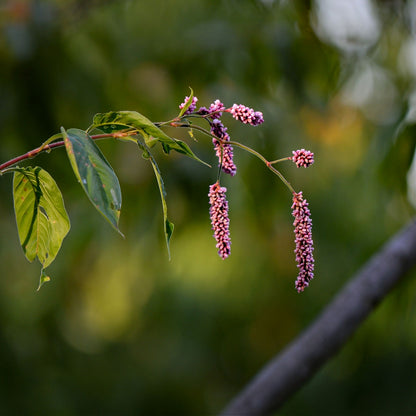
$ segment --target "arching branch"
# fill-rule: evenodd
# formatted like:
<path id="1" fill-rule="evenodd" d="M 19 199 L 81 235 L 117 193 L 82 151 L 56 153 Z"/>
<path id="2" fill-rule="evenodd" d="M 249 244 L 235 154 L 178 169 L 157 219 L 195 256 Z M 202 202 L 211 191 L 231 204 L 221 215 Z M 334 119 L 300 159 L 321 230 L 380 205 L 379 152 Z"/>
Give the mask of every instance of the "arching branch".
<path id="1" fill-rule="evenodd" d="M 379 252 L 374 255 L 341 291 L 314 322 L 296 339 L 290 344 L 267 365 L 257 375 L 245 388 L 241 393 L 236 396 L 222 412 L 222 416 L 228 415 L 251 416 L 267 415 L 276 410 L 294 393 L 306 383 L 317 371 L 324 364 L 342 347 L 370 313 L 391 290 L 395 285 L 416 263 L 416 221 L 413 221 L 389 241 Z"/>

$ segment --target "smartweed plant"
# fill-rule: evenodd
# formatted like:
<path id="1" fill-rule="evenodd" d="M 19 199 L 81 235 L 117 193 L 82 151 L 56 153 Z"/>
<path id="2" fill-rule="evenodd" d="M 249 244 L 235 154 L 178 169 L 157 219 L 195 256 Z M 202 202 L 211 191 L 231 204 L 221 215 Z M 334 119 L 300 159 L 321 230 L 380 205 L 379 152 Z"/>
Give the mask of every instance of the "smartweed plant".
<path id="1" fill-rule="evenodd" d="M 276 175 L 280 178 L 292 194 L 292 213 L 294 217 L 295 251 L 299 273 L 295 283 L 296 290 L 301 293 L 309 284 L 314 275 L 314 266 L 311 213 L 302 192 L 297 192 L 274 165 L 287 160 L 295 163 L 297 167 L 309 167 L 314 161 L 313 153 L 304 149 L 294 150 L 291 156 L 269 161 L 262 154 L 242 143 L 231 140 L 222 117 L 227 113 L 240 122 L 253 126 L 261 125 L 264 121 L 262 113 L 239 103 L 227 108 L 218 98 L 208 107 L 197 107 L 198 100 L 192 91 L 179 106 L 179 115 L 165 122 L 153 122 L 140 113 L 133 111 L 115 111 L 96 114 L 90 127 L 85 130 L 73 128 L 67 130 L 62 127 L 60 132 L 47 140 L 39 147 L 0 165 L 0 174 L 13 173 L 13 188 L 14 206 L 19 237 L 26 258 L 30 261 L 38 259 L 41 264 L 39 288 L 50 279 L 45 269 L 53 262 L 70 228 L 70 223 L 60 190 L 51 175 L 39 166 L 20 166 L 21 162 L 35 157 L 43 152 L 48 152 L 59 147 L 65 147 L 70 164 L 77 179 L 91 202 L 117 232 L 121 233 L 118 226 L 122 202 L 122 198 L 119 181 L 114 171 L 95 142 L 99 140 L 112 138 L 136 143 L 143 156 L 152 165 L 157 181 L 162 203 L 164 232 L 169 258 L 170 254 L 169 245 L 174 226 L 168 217 L 165 186 L 157 163 L 152 153 L 152 148 L 159 144 L 165 153 L 178 152 L 203 164 L 208 165 L 197 157 L 187 143 L 167 135 L 162 128 L 167 126 L 189 129 L 191 137 L 196 132 L 211 139 L 218 161 L 218 171 L 216 180 L 209 188 L 210 219 L 219 256 L 225 260 L 231 253 L 229 207 L 226 197 L 227 189 L 220 184 L 222 174 L 235 175 L 237 171 L 233 155 L 233 146 L 245 150 L 258 158 Z M 195 123 L 198 118 L 201 122 Z"/>

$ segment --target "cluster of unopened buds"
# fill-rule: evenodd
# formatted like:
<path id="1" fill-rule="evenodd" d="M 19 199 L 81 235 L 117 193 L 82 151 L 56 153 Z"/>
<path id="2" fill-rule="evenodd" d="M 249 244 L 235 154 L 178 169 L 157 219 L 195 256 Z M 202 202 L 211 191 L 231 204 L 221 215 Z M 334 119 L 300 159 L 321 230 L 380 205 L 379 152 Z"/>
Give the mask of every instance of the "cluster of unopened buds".
<path id="1" fill-rule="evenodd" d="M 314 154 L 308 150 L 302 149 L 293 151 L 291 156 L 272 161 L 266 160 L 261 154 L 247 146 L 236 141 L 232 141 L 221 119 L 224 113 L 229 113 L 235 119 L 245 124 L 257 126 L 264 122 L 263 113 L 241 104 L 234 104 L 228 108 L 217 98 L 210 106 L 197 108 L 197 96 L 185 97 L 184 103 L 180 104 L 181 114 L 178 120 L 188 119 L 195 117 L 203 118 L 208 121 L 210 127 L 209 131 L 199 127 L 191 126 L 210 135 L 219 161 L 219 170 L 216 182 L 210 186 L 209 192 L 210 214 L 212 227 L 217 244 L 218 254 L 222 259 L 226 259 L 231 253 L 231 243 L 229 225 L 228 203 L 226 197 L 226 188 L 220 185 L 221 172 L 234 176 L 237 170 L 233 157 L 233 145 L 249 152 L 261 159 L 271 171 L 281 179 L 292 193 L 292 215 L 294 216 L 295 250 L 297 265 L 299 272 L 295 285 L 297 291 L 302 292 L 308 285 L 314 274 L 313 242 L 312 237 L 312 222 L 307 200 L 303 198 L 302 192 L 296 192 L 290 184 L 274 166 L 278 162 L 289 160 L 295 163 L 297 167 L 308 167 L 314 163 Z"/>

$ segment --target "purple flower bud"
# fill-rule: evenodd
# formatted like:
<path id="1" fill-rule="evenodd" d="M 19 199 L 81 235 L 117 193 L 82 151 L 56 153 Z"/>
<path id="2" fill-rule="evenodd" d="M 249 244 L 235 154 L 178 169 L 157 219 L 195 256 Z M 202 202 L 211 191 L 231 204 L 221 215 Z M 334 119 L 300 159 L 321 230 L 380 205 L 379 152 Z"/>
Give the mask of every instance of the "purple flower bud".
<path id="1" fill-rule="evenodd" d="M 229 144 L 222 143 L 214 138 L 213 137 L 213 142 L 216 153 L 219 160 L 219 164 L 224 172 L 233 176 L 235 175 L 237 170 L 236 166 L 233 161 L 233 147 Z M 227 141 L 231 140 L 230 139 L 226 128 L 219 119 L 214 119 L 211 125 L 211 133 L 220 139 Z"/>
<path id="2" fill-rule="evenodd" d="M 301 167 L 308 167 L 312 164 L 314 163 L 314 154 L 311 152 L 304 149 L 299 149 L 301 150 L 292 151 L 293 155 L 290 159 L 296 164 L 298 168 Z"/>
<path id="3" fill-rule="evenodd" d="M 194 96 L 190 105 L 184 114 L 190 114 L 195 111 L 196 107 L 196 104 L 198 100 L 198 98 Z M 190 97 L 186 96 L 183 103 L 179 105 L 179 108 L 182 110 L 185 106 L 189 99 L 189 98 Z"/>
<path id="4" fill-rule="evenodd" d="M 259 111 L 256 111 L 252 117 L 252 122 L 250 124 L 254 126 L 256 126 L 263 123 L 264 122 L 263 113 Z"/>
<path id="5" fill-rule="evenodd" d="M 230 254 L 230 247 L 231 243 L 229 229 L 228 204 L 225 194 L 227 190 L 225 187 L 221 187 L 218 181 L 209 187 L 209 191 L 210 215 L 212 227 L 214 231 L 214 235 L 213 235 L 217 242 L 216 246 L 218 249 L 219 256 L 223 259 L 227 258 Z"/>
<path id="6" fill-rule="evenodd" d="M 307 200 L 303 198 L 302 192 L 297 193 L 293 193 L 292 215 L 295 219 L 293 224 L 295 228 L 295 250 L 297 265 L 299 273 L 295 283 L 295 287 L 300 294 L 308 285 L 310 281 L 314 276 L 314 265 L 312 231 L 312 222 Z"/>
<path id="7" fill-rule="evenodd" d="M 198 109 L 197 113 L 200 115 L 205 115 L 209 114 L 209 110 L 206 107 L 202 106 Z"/>
<path id="8" fill-rule="evenodd" d="M 211 133 L 215 135 L 217 137 L 221 139 L 222 139 L 227 135 L 228 137 L 227 130 L 227 129 L 222 123 L 219 119 L 215 119 L 211 124 Z"/>
<path id="9" fill-rule="evenodd" d="M 257 112 L 252 109 L 241 104 L 240 105 L 234 104 L 232 107 L 224 110 L 232 114 L 233 118 L 243 123 L 253 125 L 251 126 L 256 126 L 264 122 L 263 116 L 262 112 L 257 111 Z"/>

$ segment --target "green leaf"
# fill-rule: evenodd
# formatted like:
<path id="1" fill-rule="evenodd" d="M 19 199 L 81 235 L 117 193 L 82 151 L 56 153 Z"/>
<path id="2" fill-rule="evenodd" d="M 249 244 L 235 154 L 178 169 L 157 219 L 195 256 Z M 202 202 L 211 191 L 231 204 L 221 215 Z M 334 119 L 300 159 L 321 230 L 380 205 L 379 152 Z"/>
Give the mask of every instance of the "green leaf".
<path id="1" fill-rule="evenodd" d="M 155 160 L 148 147 L 145 143 L 138 141 L 138 146 L 143 152 L 143 157 L 149 160 L 152 165 L 155 174 L 159 189 L 162 203 L 162 207 L 164 223 L 164 231 L 167 248 L 168 252 L 169 260 L 171 259 L 170 252 L 170 240 L 173 233 L 174 228 L 174 224 L 168 220 L 168 216 L 166 198 L 166 192 L 160 170 Z"/>
<path id="2" fill-rule="evenodd" d="M 189 96 L 187 101 L 186 101 L 184 106 L 181 110 L 178 116 L 178 118 L 182 117 L 184 114 L 188 109 L 192 103 L 194 95 L 192 88 L 190 88 L 191 92 L 190 96 Z"/>
<path id="3" fill-rule="evenodd" d="M 65 209 L 61 193 L 53 178 L 44 170 L 39 167 L 28 167 L 24 168 L 15 168 L 13 183 L 13 192 L 15 213 L 20 242 L 27 259 L 31 262 L 37 257 L 42 265 L 42 271 L 53 262 L 61 246 L 63 240 L 69 231 L 70 227 L 69 219 Z"/>
<path id="4" fill-rule="evenodd" d="M 210 167 L 210 165 L 204 162 L 195 155 L 186 143 L 170 137 L 143 115 L 134 111 L 119 111 L 117 112 L 99 113 L 94 116 L 93 125 L 88 129 L 99 129 L 107 133 L 112 133 L 116 131 L 132 129 L 137 131 L 144 139 L 146 146 L 150 148 L 158 141 L 162 144 L 164 151 L 168 154 L 170 150 L 174 150 L 191 158 Z M 130 137 L 126 139 L 137 142 L 137 138 Z"/>
<path id="5" fill-rule="evenodd" d="M 112 168 L 98 147 L 91 138 L 85 131 L 77 129 L 70 129 L 67 131 L 61 127 L 68 156 L 75 175 L 95 208 L 103 215 L 118 232 L 122 235 L 118 227 L 122 200 L 120 187 L 118 179 Z"/>
<path id="6" fill-rule="evenodd" d="M 112 111 L 107 113 L 99 113 L 94 116 L 93 120 L 93 124 L 89 129 L 94 128 L 98 128 L 108 133 L 128 129 L 133 129 L 138 131 L 145 139 L 147 147 L 155 144 L 154 140 L 150 139 L 151 137 L 162 141 L 174 141 L 170 137 L 143 115 L 134 111 Z"/>

